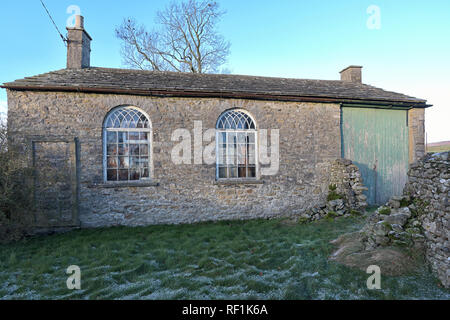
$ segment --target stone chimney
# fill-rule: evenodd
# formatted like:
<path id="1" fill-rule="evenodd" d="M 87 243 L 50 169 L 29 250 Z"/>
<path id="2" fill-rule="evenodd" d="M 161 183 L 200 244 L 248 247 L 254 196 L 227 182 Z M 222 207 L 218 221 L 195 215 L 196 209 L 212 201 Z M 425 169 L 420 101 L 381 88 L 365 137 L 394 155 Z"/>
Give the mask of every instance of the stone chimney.
<path id="1" fill-rule="evenodd" d="M 341 76 L 341 81 L 345 81 L 358 83 L 362 83 L 362 66 L 349 66 L 340 72 Z"/>
<path id="2" fill-rule="evenodd" d="M 75 18 L 75 26 L 71 28 L 67 27 L 68 33 L 67 40 L 67 69 L 73 69 L 90 68 L 90 43 L 92 39 L 89 35 L 84 28 L 84 20 L 83 16 L 77 15 Z"/>

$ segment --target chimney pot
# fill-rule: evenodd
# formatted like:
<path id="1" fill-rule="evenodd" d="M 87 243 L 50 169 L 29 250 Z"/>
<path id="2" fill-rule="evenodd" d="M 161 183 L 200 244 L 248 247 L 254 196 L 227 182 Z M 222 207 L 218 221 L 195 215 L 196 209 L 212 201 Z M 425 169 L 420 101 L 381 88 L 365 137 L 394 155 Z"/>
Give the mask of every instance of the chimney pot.
<path id="1" fill-rule="evenodd" d="M 355 66 L 353 65 L 346 68 L 340 72 L 341 76 L 341 81 L 353 82 L 356 83 L 362 83 L 362 66 Z"/>
<path id="2" fill-rule="evenodd" d="M 84 29 L 84 17 L 80 15 L 76 15 L 75 18 L 75 25 L 74 27 L 78 29 Z"/>

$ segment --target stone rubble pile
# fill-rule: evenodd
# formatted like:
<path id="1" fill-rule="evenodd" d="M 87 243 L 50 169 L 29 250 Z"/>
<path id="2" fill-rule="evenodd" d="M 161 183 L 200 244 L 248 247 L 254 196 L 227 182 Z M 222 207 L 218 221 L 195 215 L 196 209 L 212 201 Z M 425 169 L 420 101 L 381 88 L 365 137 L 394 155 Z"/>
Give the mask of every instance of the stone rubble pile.
<path id="1" fill-rule="evenodd" d="M 414 246 L 420 248 L 424 248 L 424 238 L 421 224 L 418 218 L 418 212 L 414 204 L 409 196 L 394 197 L 384 206 L 379 207 L 376 211 L 369 216 L 368 222 L 362 230 L 364 235 L 363 241 L 364 241 L 366 250 L 371 250 L 381 246 L 397 245 L 410 247 Z"/>
<path id="2" fill-rule="evenodd" d="M 323 203 L 302 214 L 300 218 L 303 221 L 313 221 L 322 219 L 327 217 L 332 218 L 342 216 L 348 216 L 364 212 L 367 205 L 367 197 L 362 193 L 368 189 L 363 185 L 363 181 L 360 173 L 358 167 L 349 160 L 345 159 L 338 159 L 332 162 L 329 186 L 329 190 L 327 198 Z"/>
<path id="3" fill-rule="evenodd" d="M 331 173 L 331 179 L 330 184 L 336 186 L 336 192 L 343 195 L 346 202 L 346 207 L 358 211 L 364 211 L 367 206 L 367 197 L 363 193 L 368 190 L 364 185 L 362 177 L 357 166 L 347 159 L 338 159 L 333 162 Z"/>

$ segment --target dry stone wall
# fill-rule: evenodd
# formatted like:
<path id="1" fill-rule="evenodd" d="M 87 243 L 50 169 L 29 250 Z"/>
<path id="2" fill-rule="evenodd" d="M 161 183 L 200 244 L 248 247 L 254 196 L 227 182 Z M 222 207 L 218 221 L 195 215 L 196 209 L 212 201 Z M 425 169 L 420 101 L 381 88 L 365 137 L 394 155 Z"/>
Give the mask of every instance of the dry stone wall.
<path id="1" fill-rule="evenodd" d="M 435 272 L 446 287 L 450 287 L 450 204 L 449 200 L 450 196 L 450 156 L 449 152 L 437 154 L 429 154 L 422 159 L 411 166 L 409 173 L 409 178 L 404 192 L 416 200 L 413 205 L 418 212 L 418 218 L 424 231 L 427 258 Z"/>
<path id="2" fill-rule="evenodd" d="M 424 250 L 426 257 L 434 271 L 442 282 L 445 287 L 450 287 L 450 244 L 449 240 L 450 230 L 450 206 L 449 202 L 450 190 L 450 163 L 449 152 L 437 154 L 429 154 L 411 166 L 408 175 L 408 181 L 405 187 L 403 196 L 393 197 L 383 206 L 379 207 L 374 213 L 369 216 L 368 222 L 362 231 L 365 250 L 373 250 L 380 247 L 399 246 Z"/>

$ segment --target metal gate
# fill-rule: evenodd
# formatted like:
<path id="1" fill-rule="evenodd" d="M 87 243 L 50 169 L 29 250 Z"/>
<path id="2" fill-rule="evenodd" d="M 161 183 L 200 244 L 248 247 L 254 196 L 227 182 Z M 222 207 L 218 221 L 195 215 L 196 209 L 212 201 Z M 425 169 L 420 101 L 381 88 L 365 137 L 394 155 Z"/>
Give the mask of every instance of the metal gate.
<path id="1" fill-rule="evenodd" d="M 365 185 L 369 190 L 365 192 L 369 205 L 377 205 L 385 203 L 391 197 L 395 195 L 401 195 L 406 182 L 409 163 L 409 147 L 407 110 L 398 110 L 388 109 L 347 107 L 343 106 L 341 124 L 342 150 L 342 156 L 353 161 L 360 169 Z"/>
<path id="2" fill-rule="evenodd" d="M 32 151 L 32 159 L 34 171 L 34 185 L 33 194 L 35 226 L 44 228 L 67 227 L 79 227 L 78 214 L 78 144 L 77 139 L 65 140 L 34 139 L 31 143 Z"/>

